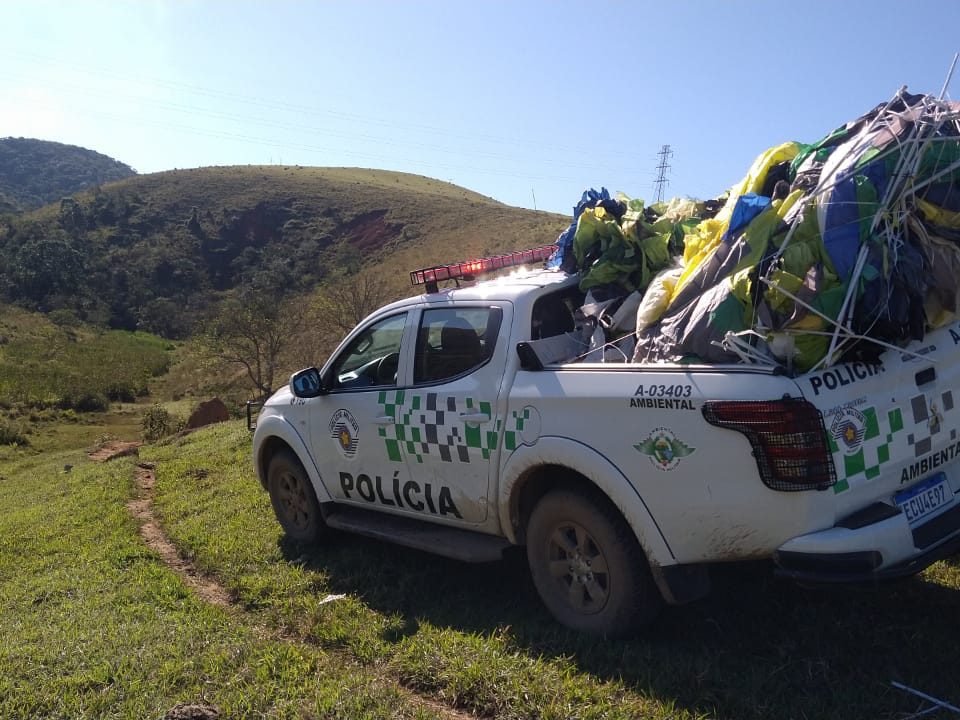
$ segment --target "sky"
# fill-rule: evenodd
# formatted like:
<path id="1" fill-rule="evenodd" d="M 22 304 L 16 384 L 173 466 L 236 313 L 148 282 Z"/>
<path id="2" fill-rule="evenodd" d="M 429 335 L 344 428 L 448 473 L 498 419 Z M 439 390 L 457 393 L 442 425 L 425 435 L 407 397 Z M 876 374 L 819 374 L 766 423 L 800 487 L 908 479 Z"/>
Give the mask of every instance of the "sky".
<path id="1" fill-rule="evenodd" d="M 569 214 L 585 188 L 596 187 L 652 201 L 663 146 L 669 145 L 664 196 L 715 197 L 738 181 L 761 151 L 787 140 L 812 142 L 890 98 L 904 84 L 912 91 L 939 94 L 960 44 L 960 0 L 793 0 L 578 2 L 447 0 L 368 1 L 220 0 L 0 0 L 0 137 L 29 137 L 78 145 L 109 155 L 144 173 L 200 166 L 262 164 L 380 168 L 429 176 L 461 185 L 508 204 Z M 960 100 L 960 67 L 945 94 Z"/>

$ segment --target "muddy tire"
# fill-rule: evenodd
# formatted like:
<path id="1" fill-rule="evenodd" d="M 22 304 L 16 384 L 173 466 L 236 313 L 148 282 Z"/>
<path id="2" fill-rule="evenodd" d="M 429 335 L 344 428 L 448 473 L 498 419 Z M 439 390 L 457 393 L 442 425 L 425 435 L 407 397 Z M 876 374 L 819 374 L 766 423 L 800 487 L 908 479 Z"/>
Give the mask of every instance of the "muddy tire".
<path id="1" fill-rule="evenodd" d="M 267 487 L 276 517 L 288 537 L 298 542 L 309 543 L 316 542 L 324 533 L 326 528 L 318 501 L 309 477 L 297 457 L 291 451 L 283 450 L 274 455 L 268 466 Z"/>
<path id="2" fill-rule="evenodd" d="M 570 490 L 556 490 L 545 495 L 533 509 L 527 527 L 527 555 L 534 583 L 543 602 L 558 621 L 568 627 L 583 632 L 607 635 L 627 635 L 655 618 L 664 603 L 653 581 L 644 553 L 632 532 L 620 514 L 607 503 Z"/>

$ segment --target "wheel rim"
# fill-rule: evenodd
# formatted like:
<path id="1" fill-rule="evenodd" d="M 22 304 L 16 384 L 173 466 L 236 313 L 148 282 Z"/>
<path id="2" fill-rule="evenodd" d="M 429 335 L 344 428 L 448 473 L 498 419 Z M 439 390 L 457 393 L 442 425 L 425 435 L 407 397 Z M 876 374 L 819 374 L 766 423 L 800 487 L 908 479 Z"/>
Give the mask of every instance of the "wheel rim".
<path id="1" fill-rule="evenodd" d="M 312 508 L 302 481 L 297 476 L 290 472 L 282 472 L 277 481 L 278 497 L 285 516 L 290 524 L 300 529 L 304 529 L 310 524 Z"/>
<path id="2" fill-rule="evenodd" d="M 562 597 L 570 608 L 581 614 L 593 614 L 601 611 L 607 603 L 610 593 L 610 582 L 607 561 L 600 547 L 588 531 L 579 524 L 568 522 L 557 527 L 548 540 L 548 558 L 550 573 L 562 592 Z"/>

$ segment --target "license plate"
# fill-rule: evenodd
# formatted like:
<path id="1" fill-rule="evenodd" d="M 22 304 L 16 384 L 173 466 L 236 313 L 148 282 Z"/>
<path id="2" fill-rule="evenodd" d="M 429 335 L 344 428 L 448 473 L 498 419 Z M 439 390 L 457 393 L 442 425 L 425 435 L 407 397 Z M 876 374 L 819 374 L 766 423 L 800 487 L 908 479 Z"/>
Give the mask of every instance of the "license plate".
<path id="1" fill-rule="evenodd" d="M 929 516 L 952 501 L 954 495 L 944 474 L 939 473 L 929 479 L 895 495 L 895 502 L 905 514 L 908 522 L 912 525 Z"/>

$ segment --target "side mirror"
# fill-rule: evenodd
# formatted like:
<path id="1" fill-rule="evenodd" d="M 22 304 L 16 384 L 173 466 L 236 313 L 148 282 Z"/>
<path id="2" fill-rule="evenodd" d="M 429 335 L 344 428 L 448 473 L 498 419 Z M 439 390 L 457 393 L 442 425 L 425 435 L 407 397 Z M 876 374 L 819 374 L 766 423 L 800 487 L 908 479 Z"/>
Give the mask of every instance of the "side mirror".
<path id="1" fill-rule="evenodd" d="M 312 398 L 320 395 L 325 394 L 326 390 L 323 386 L 322 379 L 319 370 L 313 366 L 299 371 L 293 374 L 290 379 L 290 388 L 294 396 L 301 398 Z"/>

